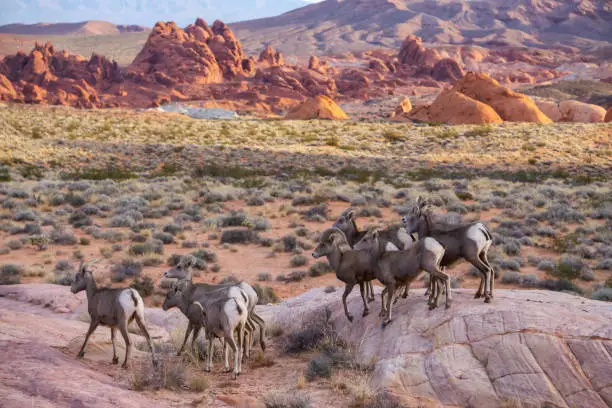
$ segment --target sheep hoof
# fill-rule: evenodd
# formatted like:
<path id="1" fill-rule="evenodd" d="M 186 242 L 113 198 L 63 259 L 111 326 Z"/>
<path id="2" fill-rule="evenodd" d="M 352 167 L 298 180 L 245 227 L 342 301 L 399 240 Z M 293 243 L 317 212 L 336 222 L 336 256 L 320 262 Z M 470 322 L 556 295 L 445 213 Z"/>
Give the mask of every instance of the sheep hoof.
<path id="1" fill-rule="evenodd" d="M 118 364 L 118 357 L 114 357 L 112 360 L 112 364 Z"/>
<path id="2" fill-rule="evenodd" d="M 388 320 L 382 323 L 382 327 L 383 329 L 387 327 L 385 326 L 388 326 L 392 321 L 393 320 Z"/>
<path id="3" fill-rule="evenodd" d="M 349 315 L 347 315 L 347 320 L 348 318 L 349 322 L 353 322 L 353 316 Z"/>
<path id="4" fill-rule="evenodd" d="M 485 303 L 489 303 L 491 302 L 491 298 L 488 296 L 486 296 L 484 301 Z"/>
<path id="5" fill-rule="evenodd" d="M 368 299 L 369 304 L 370 303 L 374 301 L 375 301 L 375 297 L 372 297 Z"/>
<path id="6" fill-rule="evenodd" d="M 226 368 L 224 368 L 224 372 L 227 373 L 231 371 L 232 371 L 232 369 L 228 367 Z"/>
<path id="7" fill-rule="evenodd" d="M 365 316 L 369 315 L 369 310 L 364 310 L 362 316 L 362 317 L 366 317 Z"/>
<path id="8" fill-rule="evenodd" d="M 232 375 L 232 379 L 235 380 L 237 379 L 238 374 L 235 372 L 233 372 Z"/>
<path id="9" fill-rule="evenodd" d="M 82 351 L 77 354 L 77 358 L 83 358 L 85 353 Z"/>
<path id="10" fill-rule="evenodd" d="M 263 352 L 264 350 L 265 352 L 266 346 L 266 345 L 263 341 L 262 343 L 261 341 L 260 346 Z"/>
<path id="11" fill-rule="evenodd" d="M 211 368 L 209 367 L 205 367 L 204 370 L 206 372 L 211 372 Z"/>
<path id="12" fill-rule="evenodd" d="M 480 293 L 476 293 L 474 297 L 474 299 L 477 299 L 482 297 L 482 294 Z"/>
<path id="13" fill-rule="evenodd" d="M 122 364 L 122 368 L 124 369 L 128 369 L 128 365 L 126 361 L 125 363 Z"/>

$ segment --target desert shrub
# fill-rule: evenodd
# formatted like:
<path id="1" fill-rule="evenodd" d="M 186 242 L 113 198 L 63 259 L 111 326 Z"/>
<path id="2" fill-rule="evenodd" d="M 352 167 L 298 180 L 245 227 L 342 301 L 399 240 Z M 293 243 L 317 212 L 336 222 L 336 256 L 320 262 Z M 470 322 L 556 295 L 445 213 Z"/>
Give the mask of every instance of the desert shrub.
<path id="1" fill-rule="evenodd" d="M 559 260 L 555 269 L 550 274 L 561 279 L 572 280 L 576 279 L 580 276 L 582 271 L 585 266 L 584 262 L 580 258 L 569 256 L 562 256 Z"/>
<path id="2" fill-rule="evenodd" d="M 352 406 L 355 408 L 409 408 L 405 405 L 403 405 L 399 399 L 391 394 L 385 391 L 376 394 L 374 397 L 368 398 L 364 401 L 355 401 Z"/>
<path id="3" fill-rule="evenodd" d="M 159 360 L 159 367 L 154 368 L 150 360 L 143 361 L 140 366 L 133 371 L 131 377 L 131 388 L 136 391 L 141 391 L 149 389 L 157 390 L 162 389 L 179 390 L 184 388 L 186 384 L 186 366 L 182 361 L 170 358 L 164 358 Z"/>
<path id="4" fill-rule="evenodd" d="M 583 292 L 575 285 L 571 281 L 564 279 L 554 280 L 556 279 L 547 279 L 539 281 L 539 288 L 554 291 L 569 291 L 579 293 Z"/>
<path id="5" fill-rule="evenodd" d="M 183 231 L 183 227 L 182 226 L 175 223 L 165 224 L 162 230 L 164 232 L 172 235 L 176 235 L 178 233 Z"/>
<path id="6" fill-rule="evenodd" d="M 265 204 L 265 200 L 260 196 L 253 196 L 255 197 L 250 197 L 250 198 L 246 200 L 246 205 L 249 206 L 261 206 Z"/>
<path id="7" fill-rule="evenodd" d="M 195 241 L 184 241 L 181 243 L 181 247 L 184 248 L 192 249 L 197 247 L 198 245 L 199 244 Z"/>
<path id="8" fill-rule="evenodd" d="M 310 208 L 302 213 L 303 219 L 311 221 L 323 222 L 327 220 L 327 215 L 328 209 L 327 204 L 321 204 Z"/>
<path id="9" fill-rule="evenodd" d="M 551 272 L 555 270 L 556 265 L 555 265 L 554 261 L 550 260 L 541 260 L 537 265 L 537 269 L 543 271 L 547 272 Z"/>
<path id="10" fill-rule="evenodd" d="M 324 292 L 327 293 L 333 293 L 337 290 L 336 289 L 333 285 L 329 285 L 325 287 Z"/>
<path id="11" fill-rule="evenodd" d="M 514 271 L 519 271 L 521 266 L 519 262 L 517 260 L 513 259 L 505 259 L 500 262 L 500 268 L 509 270 Z"/>
<path id="12" fill-rule="evenodd" d="M 93 204 L 87 204 L 80 208 L 80 211 L 87 215 L 92 216 L 100 215 L 102 212 L 99 207 Z"/>
<path id="13" fill-rule="evenodd" d="M 306 374 L 307 381 L 311 381 L 319 377 L 326 378 L 331 378 L 333 361 L 329 356 L 322 352 L 310 360 Z"/>
<path id="14" fill-rule="evenodd" d="M 149 243 L 136 243 L 138 244 L 131 245 L 128 250 L 128 254 L 132 256 L 143 256 L 147 254 L 149 254 L 153 252 L 153 248 L 151 244 Z"/>
<path id="15" fill-rule="evenodd" d="M 602 260 L 597 264 L 596 269 L 612 270 L 612 258 L 607 258 Z"/>
<path id="16" fill-rule="evenodd" d="M 24 271 L 23 267 L 21 265 L 11 264 L 4 264 L 0 269 L 0 284 L 3 285 L 19 284 L 22 275 Z"/>
<path id="17" fill-rule="evenodd" d="M 170 244 L 174 243 L 174 239 L 173 235 L 170 234 L 165 232 L 156 232 L 153 234 L 153 238 L 158 240 L 162 242 L 164 244 Z"/>
<path id="18" fill-rule="evenodd" d="M 259 238 L 257 232 L 247 229 L 227 229 L 222 232 L 220 243 L 226 243 L 231 244 L 240 243 L 245 244 L 253 242 L 257 242 Z"/>
<path id="19" fill-rule="evenodd" d="M 84 206 L 87 202 L 85 198 L 79 194 L 69 193 L 64 197 L 64 201 L 69 204 L 73 207 L 80 207 Z"/>
<path id="20" fill-rule="evenodd" d="M 259 273 L 257 277 L 257 280 L 263 282 L 269 281 L 271 280 L 271 276 L 270 273 L 264 272 L 263 273 Z"/>
<path id="21" fill-rule="evenodd" d="M 537 215 L 548 221 L 580 222 L 584 220 L 584 216 L 580 212 L 573 209 L 566 204 L 554 203 L 547 208 L 547 210 Z"/>
<path id="22" fill-rule="evenodd" d="M 238 283 L 239 281 L 237 277 L 233 275 L 229 275 L 224 277 L 219 281 L 219 284 Z"/>
<path id="23" fill-rule="evenodd" d="M 291 252 L 295 250 L 297 246 L 297 239 L 295 235 L 291 234 L 287 234 L 281 238 L 281 243 L 282 241 L 284 251 L 287 252 Z"/>
<path id="24" fill-rule="evenodd" d="M 518 272 L 512 271 L 507 271 L 502 275 L 501 282 L 501 283 L 508 284 L 518 284 L 522 275 Z"/>
<path id="25" fill-rule="evenodd" d="M 89 226 L 93 225 L 93 221 L 92 220 L 88 215 L 83 212 L 79 210 L 71 214 L 68 221 L 71 225 L 76 228 L 80 228 L 85 226 Z"/>
<path id="26" fill-rule="evenodd" d="M 55 272 L 74 272 L 74 268 L 73 263 L 67 260 L 60 260 L 56 262 L 55 268 Z"/>
<path id="27" fill-rule="evenodd" d="M 142 259 L 142 265 L 145 267 L 153 267 L 158 266 L 162 264 L 162 261 L 160 257 L 154 256 L 149 256 L 151 257 L 146 257 Z"/>
<path id="28" fill-rule="evenodd" d="M 132 277 L 139 276 L 142 270 L 142 264 L 137 261 L 129 259 L 122 260 L 111 268 L 111 280 L 114 282 L 121 282 L 127 277 Z"/>
<path id="29" fill-rule="evenodd" d="M 511 241 L 507 241 L 503 246 L 503 252 L 510 256 L 516 256 L 520 255 L 521 250 L 520 249 L 520 244 L 517 240 L 513 240 Z"/>
<path id="30" fill-rule="evenodd" d="M 272 288 L 268 286 L 261 286 L 258 284 L 254 284 L 253 287 L 258 296 L 258 305 L 265 305 L 269 303 L 276 303 L 280 300 Z"/>
<path id="31" fill-rule="evenodd" d="M 311 196 L 296 196 L 292 201 L 292 206 L 302 206 L 311 205 L 315 204 L 315 199 Z"/>
<path id="32" fill-rule="evenodd" d="M 612 288 L 607 287 L 603 287 L 595 291 L 592 295 L 592 299 L 603 301 L 612 302 Z"/>
<path id="33" fill-rule="evenodd" d="M 310 408 L 310 397 L 302 392 L 285 390 L 287 391 L 274 391 L 270 392 L 264 396 L 264 404 L 266 408 Z"/>
<path id="34" fill-rule="evenodd" d="M 298 329 L 287 334 L 283 340 L 282 348 L 285 353 L 297 353 L 312 350 L 319 346 L 325 337 L 329 329 L 323 319 L 318 319 L 304 324 Z"/>
<path id="35" fill-rule="evenodd" d="M 23 243 L 19 240 L 9 240 L 6 244 L 6 246 L 12 250 L 18 250 L 24 247 Z"/>
<path id="36" fill-rule="evenodd" d="M 317 277 L 322 275 L 333 271 L 331 267 L 327 261 L 318 261 L 309 267 L 308 273 L 310 277 Z"/>
<path id="37" fill-rule="evenodd" d="M 210 250 L 200 249 L 189 254 L 193 256 L 198 259 L 201 259 L 207 262 L 216 262 L 218 258 L 217 257 L 216 253 Z"/>
<path id="38" fill-rule="evenodd" d="M 308 259 L 306 256 L 302 255 L 295 255 L 291 257 L 290 261 L 290 265 L 293 267 L 297 267 L 305 265 L 308 263 Z"/>
<path id="39" fill-rule="evenodd" d="M 17 211 L 13 217 L 14 222 L 15 221 L 35 221 L 37 220 L 37 216 L 35 212 L 31 210 L 27 209 L 28 210 L 23 210 Z"/>
<path id="40" fill-rule="evenodd" d="M 543 226 L 536 229 L 536 234 L 540 236 L 550 237 L 554 237 L 556 234 L 555 230 L 552 227 L 548 226 Z"/>
<path id="41" fill-rule="evenodd" d="M 295 282 L 299 282 L 304 279 L 307 275 L 308 274 L 304 271 L 293 271 L 283 277 L 282 281 L 286 283 Z M 279 275 L 279 277 L 277 277 L 277 281 L 282 276 L 284 275 Z"/>
<path id="42" fill-rule="evenodd" d="M 41 234 L 41 228 L 39 224 L 37 223 L 25 223 L 23 230 L 22 228 L 22 233 L 30 235 L 37 235 Z"/>
<path id="43" fill-rule="evenodd" d="M 146 276 L 144 278 L 138 277 L 133 281 L 130 287 L 138 291 L 138 292 L 142 297 L 146 297 L 152 295 L 154 291 L 155 287 L 153 280 L 150 277 Z"/>
<path id="44" fill-rule="evenodd" d="M 524 287 L 526 287 L 533 288 L 538 287 L 540 281 L 538 277 L 536 275 L 530 274 L 528 275 L 521 275 L 519 280 L 519 284 Z"/>
<path id="45" fill-rule="evenodd" d="M 589 268 L 584 268 L 581 272 L 580 279 L 584 281 L 590 282 L 595 280 L 595 276 L 593 271 Z"/>

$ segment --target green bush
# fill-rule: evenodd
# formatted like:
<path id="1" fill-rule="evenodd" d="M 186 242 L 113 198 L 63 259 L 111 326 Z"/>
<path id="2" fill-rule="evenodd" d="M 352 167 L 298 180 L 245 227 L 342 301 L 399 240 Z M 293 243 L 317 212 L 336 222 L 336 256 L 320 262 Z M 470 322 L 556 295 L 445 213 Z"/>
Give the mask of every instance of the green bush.
<path id="1" fill-rule="evenodd" d="M 24 270 L 22 266 L 14 264 L 4 264 L 0 269 L 0 284 L 3 285 L 20 284 L 21 275 L 23 274 Z"/>

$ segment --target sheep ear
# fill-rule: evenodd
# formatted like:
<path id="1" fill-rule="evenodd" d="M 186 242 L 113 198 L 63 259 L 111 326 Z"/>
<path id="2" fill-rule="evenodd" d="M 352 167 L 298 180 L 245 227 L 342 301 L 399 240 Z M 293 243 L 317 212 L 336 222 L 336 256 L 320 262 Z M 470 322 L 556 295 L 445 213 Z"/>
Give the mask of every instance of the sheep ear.
<path id="1" fill-rule="evenodd" d="M 418 196 L 416 201 L 417 203 L 417 207 L 421 209 L 426 206 L 427 203 L 425 199 L 424 199 L 420 196 Z"/>

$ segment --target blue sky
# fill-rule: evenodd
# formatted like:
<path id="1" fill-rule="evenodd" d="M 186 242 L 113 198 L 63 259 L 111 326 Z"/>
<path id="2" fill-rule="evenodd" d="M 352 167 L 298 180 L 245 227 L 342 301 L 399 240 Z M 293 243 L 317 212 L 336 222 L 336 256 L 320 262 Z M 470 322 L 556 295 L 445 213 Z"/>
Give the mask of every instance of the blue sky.
<path id="1" fill-rule="evenodd" d="M 172 20 L 183 26 L 192 22 L 199 16 L 211 23 L 216 19 L 220 19 L 226 22 L 231 22 L 277 15 L 285 12 L 320 0 L 161 0 L 0 0 L 0 25 L 15 23 L 22 23 L 29 24 L 41 22 L 78 22 L 88 20 L 106 20 L 118 24 L 137 24 L 152 27 L 157 20 Z"/>

